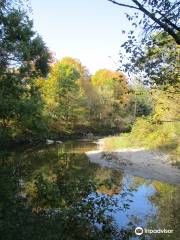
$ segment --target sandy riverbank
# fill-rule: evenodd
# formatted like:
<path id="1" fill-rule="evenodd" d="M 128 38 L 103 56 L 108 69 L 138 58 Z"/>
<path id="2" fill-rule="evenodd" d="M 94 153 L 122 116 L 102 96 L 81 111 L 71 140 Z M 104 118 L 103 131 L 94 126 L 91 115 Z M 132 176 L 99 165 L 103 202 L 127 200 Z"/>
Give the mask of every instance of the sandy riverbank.
<path id="1" fill-rule="evenodd" d="M 136 176 L 142 177 L 148 179 L 153 179 L 173 184 L 180 184 L 180 169 L 177 168 L 171 165 L 169 159 L 168 155 L 163 153 L 159 151 L 155 151 L 147 150 L 142 148 L 136 149 L 122 149 L 110 152 L 103 150 L 102 145 L 102 140 L 99 146 L 100 146 L 99 150 L 86 152 L 86 154 L 89 158 L 91 162 L 97 163 L 104 167 L 107 167 L 113 169 L 118 169 L 122 170 L 126 173 Z"/>

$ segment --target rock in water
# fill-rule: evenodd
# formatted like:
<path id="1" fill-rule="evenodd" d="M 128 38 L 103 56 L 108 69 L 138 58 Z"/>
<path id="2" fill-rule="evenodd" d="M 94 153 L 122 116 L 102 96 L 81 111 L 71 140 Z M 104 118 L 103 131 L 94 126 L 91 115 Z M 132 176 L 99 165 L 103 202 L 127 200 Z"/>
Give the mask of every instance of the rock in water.
<path id="1" fill-rule="evenodd" d="M 46 141 L 46 145 L 47 143 L 49 145 L 54 143 L 54 140 L 47 139 Z"/>
<path id="2" fill-rule="evenodd" d="M 88 133 L 87 136 L 88 141 L 89 140 L 93 140 L 94 138 L 94 137 L 93 133 Z"/>

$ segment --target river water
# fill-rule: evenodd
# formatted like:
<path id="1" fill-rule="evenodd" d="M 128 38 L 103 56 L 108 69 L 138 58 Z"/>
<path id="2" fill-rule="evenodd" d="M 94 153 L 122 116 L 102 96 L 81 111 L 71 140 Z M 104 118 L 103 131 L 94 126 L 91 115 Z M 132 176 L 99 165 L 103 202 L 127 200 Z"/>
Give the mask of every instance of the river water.
<path id="1" fill-rule="evenodd" d="M 167 239 L 176 240 L 180 239 L 180 186 L 168 184 L 154 180 L 149 180 L 125 174 L 120 170 L 104 168 L 97 164 L 90 162 L 85 152 L 98 149 L 96 143 L 84 141 L 74 141 L 59 145 L 49 145 L 24 149 L 19 149 L 15 151 L 4 151 L 0 153 L 1 165 L 0 191 L 1 195 L 0 204 L 1 211 L 0 220 L 0 233 L 3 240 L 13 239 L 17 240 L 26 239 L 68 239 L 160 239 Z M 171 230 L 172 233 L 144 233 L 138 237 L 134 232 L 136 227 L 153 230 Z M 105 223 L 106 217 L 110 217 L 110 221 Z M 107 227 L 103 229 L 103 224 Z"/>

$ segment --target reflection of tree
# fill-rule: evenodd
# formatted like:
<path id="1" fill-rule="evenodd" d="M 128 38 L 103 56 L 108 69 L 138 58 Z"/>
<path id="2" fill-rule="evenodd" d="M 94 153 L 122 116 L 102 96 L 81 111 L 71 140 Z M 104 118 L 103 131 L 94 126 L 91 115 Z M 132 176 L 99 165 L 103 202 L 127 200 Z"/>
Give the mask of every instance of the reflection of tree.
<path id="1" fill-rule="evenodd" d="M 105 168 L 104 169 L 98 168 L 96 172 L 96 178 L 99 183 L 98 191 L 102 193 L 103 193 L 107 194 L 111 196 L 120 192 L 122 182 L 123 174 L 119 171 L 117 171 Z"/>
<path id="2" fill-rule="evenodd" d="M 179 238 L 180 234 L 180 228 L 179 230 L 180 222 L 180 200 L 179 202 L 180 196 L 180 188 L 177 186 L 175 186 L 163 183 L 158 182 L 154 181 L 153 184 L 156 190 L 156 194 L 151 197 L 151 201 L 156 205 L 158 209 L 158 213 L 156 221 L 154 224 L 157 229 L 157 226 L 162 229 L 170 229 L 175 230 L 173 234 L 165 235 L 166 239 L 175 240 Z M 162 235 L 160 236 L 153 239 L 162 239 Z"/>
<path id="3" fill-rule="evenodd" d="M 170 229 L 174 230 L 174 234 L 153 234 L 153 236 L 151 236 L 153 240 L 157 239 L 158 240 L 164 239 L 175 240 L 179 238 L 180 232 L 179 226 L 180 224 L 180 188 L 177 186 L 170 185 L 166 183 L 162 183 L 157 181 L 152 181 L 150 180 L 148 181 L 138 177 L 135 177 L 133 182 L 129 185 L 134 188 L 138 188 L 140 186 L 145 184 L 151 186 L 155 189 L 155 193 L 151 196 L 150 195 L 149 200 L 157 209 L 157 216 L 151 217 L 153 216 L 146 215 L 146 226 L 144 227 L 151 229 Z M 141 219 L 140 219 L 136 216 L 132 216 L 132 217 L 131 221 L 135 224 L 140 225 L 141 223 Z"/>
<path id="4" fill-rule="evenodd" d="M 128 231 L 118 231 L 113 225 L 111 216 L 104 214 L 116 205 L 116 201 L 109 196 L 97 193 L 97 184 L 94 177 L 97 171 L 97 166 L 92 164 L 89 168 L 89 162 L 84 154 L 67 153 L 63 151 L 58 151 L 58 147 L 45 149 L 37 149 L 34 153 L 25 151 L 20 154 L 11 154 L 3 155 L 0 164 L 0 192 L 2 197 L 0 199 L 0 208 L 1 212 L 0 219 L 0 233 L 3 238 L 9 240 L 34 239 L 32 240 L 51 239 L 77 240 L 82 239 L 118 239 L 123 235 L 126 240 L 131 233 Z"/>
<path id="5" fill-rule="evenodd" d="M 179 188 L 157 182 L 147 182 L 140 178 L 135 178 L 134 181 L 129 183 L 128 189 L 124 189 L 122 183 L 122 174 L 118 171 L 104 168 L 100 168 L 95 164 L 91 164 L 85 154 L 79 152 L 75 153 L 72 151 L 68 152 L 63 148 L 54 146 L 45 148 L 15 153 L 6 153 L 1 156 L 0 169 L 0 206 L 1 210 L 0 221 L 0 233 L 6 240 L 15 239 L 56 239 L 88 239 L 129 239 L 129 235 L 134 233 L 130 230 L 125 231 L 118 228 L 113 221 L 110 213 L 108 217 L 105 213 L 112 208 L 121 210 L 115 206 L 116 201 L 112 201 L 111 196 L 115 198 L 116 192 L 122 199 L 125 194 L 125 201 L 121 203 L 121 209 L 128 208 L 130 203 L 128 199 L 131 192 L 129 188 L 134 190 L 143 184 L 152 184 L 158 192 L 149 199 L 158 208 L 158 215 L 153 222 L 151 216 L 146 218 L 147 228 L 166 228 L 175 230 L 175 234 L 168 237 L 166 234 L 166 239 L 177 240 L 179 221 L 179 201 L 180 193 Z M 131 225 L 127 226 L 127 229 L 134 229 L 133 225 L 137 225 L 140 220 L 136 215 L 129 219 Z M 154 239 L 160 239 L 160 235 L 153 235 Z"/>

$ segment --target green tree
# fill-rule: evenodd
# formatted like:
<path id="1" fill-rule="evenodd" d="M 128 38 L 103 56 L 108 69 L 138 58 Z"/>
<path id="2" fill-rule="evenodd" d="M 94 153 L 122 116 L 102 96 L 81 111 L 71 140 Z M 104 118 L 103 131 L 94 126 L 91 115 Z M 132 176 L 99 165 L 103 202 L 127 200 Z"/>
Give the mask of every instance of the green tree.
<path id="1" fill-rule="evenodd" d="M 153 100 L 151 94 L 150 89 L 146 88 L 142 85 L 138 84 L 132 86 L 132 91 L 130 95 L 130 101 L 128 105 L 128 110 L 131 114 L 132 115 L 132 119 L 134 120 L 137 118 L 135 117 L 147 116 L 151 114 L 153 109 Z"/>
<path id="2" fill-rule="evenodd" d="M 35 79 L 39 76 L 46 76 L 49 69 L 49 58 L 50 58 L 48 50 L 41 37 L 36 34 L 33 30 L 33 23 L 28 16 L 28 8 L 24 2 L 18 1 L 14 1 L 2 0 L 0 3 L 0 24 L 1 28 L 0 37 L 0 47 L 1 51 L 0 66 L 0 129 L 1 141 L 7 140 L 7 138 L 16 140 L 19 135 L 30 134 L 31 138 L 34 134 L 34 129 L 38 129 L 38 123 L 41 117 L 41 111 L 40 109 L 42 105 L 39 92 L 35 84 Z"/>
<path id="3" fill-rule="evenodd" d="M 142 48 L 138 55 L 132 54 L 124 66 L 127 71 L 134 74 L 141 75 L 142 81 L 146 84 L 150 84 L 153 86 L 160 86 L 177 85 L 179 82 L 179 61 L 180 47 L 175 42 L 172 37 L 167 34 L 168 33 L 162 32 L 164 33 L 157 33 L 151 36 L 150 40 L 152 40 L 150 44 L 145 46 L 144 49 Z"/>
<path id="4" fill-rule="evenodd" d="M 120 70 L 128 72 L 130 76 L 137 73 L 145 84 L 165 85 L 166 83 L 175 84 L 179 82 L 178 73 L 180 34 L 180 30 L 179 19 L 180 15 L 179 6 L 179 1 L 161 0 L 160 1 L 154 0 L 145 0 L 141 1 L 131 0 L 129 5 L 122 2 L 124 1 L 117 1 L 107 0 L 121 7 L 124 7 L 134 9 L 134 11 L 126 14 L 129 21 L 132 22 L 132 29 L 128 33 L 128 39 L 121 46 L 125 51 L 125 55 L 122 50 L 120 54 L 120 60 L 123 66 L 120 66 Z M 140 34 L 136 34 L 139 30 Z"/>
<path id="5" fill-rule="evenodd" d="M 78 59 L 75 59 L 71 57 L 65 57 L 61 59 L 61 63 L 67 65 L 69 65 L 73 67 L 78 71 L 80 76 L 79 77 L 78 84 L 79 82 L 80 87 L 82 87 L 83 89 L 84 83 L 85 85 L 88 80 L 89 82 L 89 73 L 88 69 L 84 66 L 82 64 Z"/>
<path id="6" fill-rule="evenodd" d="M 72 65 L 68 64 L 64 64 L 63 62 L 59 61 L 52 67 L 49 77 L 44 83 L 43 88 L 43 93 L 44 99 L 46 103 L 46 113 L 49 117 L 50 123 L 50 127 L 52 131 L 72 133 L 75 125 L 81 118 L 83 113 L 83 109 L 81 107 L 81 102 L 82 94 L 81 89 L 78 82 L 80 75 L 76 68 Z"/>

